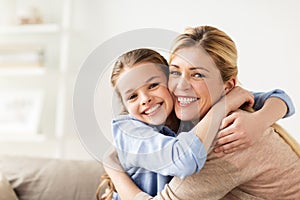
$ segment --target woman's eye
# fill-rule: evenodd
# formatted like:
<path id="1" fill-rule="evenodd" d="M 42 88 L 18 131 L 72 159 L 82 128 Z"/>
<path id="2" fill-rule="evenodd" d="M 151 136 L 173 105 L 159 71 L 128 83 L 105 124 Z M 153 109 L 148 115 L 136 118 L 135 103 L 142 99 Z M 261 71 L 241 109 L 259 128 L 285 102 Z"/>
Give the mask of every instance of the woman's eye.
<path id="1" fill-rule="evenodd" d="M 201 78 L 206 77 L 202 74 L 200 73 L 196 73 L 192 75 L 193 77 L 197 78 Z"/>
<path id="2" fill-rule="evenodd" d="M 151 85 L 150 83 L 149 89 L 155 88 L 155 87 L 159 85 L 158 83 L 152 83 Z"/>
<path id="3" fill-rule="evenodd" d="M 180 76 L 182 74 L 178 71 L 170 71 L 170 75 Z"/>

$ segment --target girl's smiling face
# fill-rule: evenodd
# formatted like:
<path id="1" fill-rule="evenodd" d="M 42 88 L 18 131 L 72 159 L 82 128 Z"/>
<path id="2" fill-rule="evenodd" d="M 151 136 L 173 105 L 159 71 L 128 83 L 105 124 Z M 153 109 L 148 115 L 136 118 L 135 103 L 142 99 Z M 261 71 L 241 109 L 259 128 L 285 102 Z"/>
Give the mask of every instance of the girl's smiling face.
<path id="1" fill-rule="evenodd" d="M 184 48 L 177 51 L 170 63 L 169 89 L 175 95 L 175 103 L 174 101 L 175 112 L 178 118 L 184 121 L 190 120 L 194 121 L 198 121 L 204 116 L 214 103 L 216 103 L 225 93 L 225 85 L 221 77 L 220 72 L 211 58 L 206 52 L 198 47 L 187 47 L 189 48 Z"/>
<path id="2" fill-rule="evenodd" d="M 171 94 L 168 89 L 167 84 L 167 78 L 160 66 L 152 63 L 141 63 L 129 68 L 125 69 L 122 73 L 117 82 L 117 89 L 119 90 L 123 103 L 129 114 L 140 120 L 149 124 L 156 125 L 164 124 L 167 118 L 171 112 L 173 108 L 173 99 Z"/>

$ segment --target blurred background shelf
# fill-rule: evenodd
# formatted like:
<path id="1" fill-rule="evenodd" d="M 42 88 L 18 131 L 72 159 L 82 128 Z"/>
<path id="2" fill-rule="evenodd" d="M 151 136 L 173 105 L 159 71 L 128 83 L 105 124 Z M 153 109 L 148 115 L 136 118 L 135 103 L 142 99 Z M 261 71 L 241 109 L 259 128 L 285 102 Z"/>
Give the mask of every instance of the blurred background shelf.
<path id="1" fill-rule="evenodd" d="M 46 69 L 43 67 L 15 67 L 13 68 L 0 68 L 0 77 L 11 76 L 36 76 L 45 75 L 46 73 Z"/>
<path id="2" fill-rule="evenodd" d="M 65 108 L 67 93 L 70 93 L 71 87 L 66 88 L 69 81 L 75 78 L 70 78 L 69 65 L 70 15 L 72 0 L 54 0 L 50 2 L 46 1 L 32 0 L 5 0 L 7 1 L 0 1 L 0 99 L 2 93 L 2 101 L 0 100 L 0 109 L 5 114 L 0 115 L 0 146 L 2 146 L 0 153 L 13 153 L 9 150 L 20 149 L 15 151 L 19 154 L 26 154 L 37 151 L 37 155 L 61 158 L 66 158 L 66 145 L 70 145 L 67 139 L 77 138 L 76 134 L 67 138 Z M 38 108 L 36 115 L 39 120 L 31 118 L 32 113 L 37 106 Z M 41 93 L 40 101 L 36 97 L 30 98 L 35 93 Z M 15 109 L 15 104 L 19 104 L 19 108 Z M 23 118 L 18 117 L 20 112 Z"/>
<path id="3" fill-rule="evenodd" d="M 0 34 L 35 34 L 52 33 L 59 33 L 60 29 L 60 27 L 58 24 L 50 23 L 48 24 L 36 24 L 22 25 L 4 26 L 0 27 Z"/>
<path id="4" fill-rule="evenodd" d="M 46 137 L 47 136 L 36 133 L 1 133 L 0 131 L 0 142 L 42 142 L 46 141 Z"/>
<path id="5" fill-rule="evenodd" d="M 238 65 L 239 69 L 239 79 L 247 90 L 262 92 L 277 88 L 285 90 L 291 97 L 296 107 L 296 114 L 292 117 L 285 120 L 281 120 L 281 124 L 300 142 L 299 126 L 300 116 L 298 111 L 300 103 L 299 83 L 300 63 L 298 56 L 300 49 L 299 28 L 300 14 L 300 1 L 291 0 L 283 1 L 275 1 L 271 4 L 264 1 L 234 1 L 235 6 L 229 5 L 227 1 L 218 1 L 218 7 L 215 1 L 194 1 L 192 8 L 190 3 L 182 4 L 170 0 L 164 1 L 148 1 L 143 4 L 136 0 L 128 1 L 111 1 L 107 2 L 102 0 L 89 1 L 73 0 L 0 0 L 0 49 L 4 46 L 37 46 L 43 48 L 44 56 L 42 67 L 22 69 L 0 69 L 0 94 L 4 91 L 17 91 L 40 90 L 44 92 L 43 104 L 40 122 L 37 131 L 32 133 L 45 136 L 45 141 L 36 140 L 28 134 L 29 141 L 22 143 L 23 137 L 2 141 L 9 133 L 0 138 L 0 153 L 9 153 L 67 158 L 92 158 L 89 154 L 85 151 L 78 138 L 76 127 L 73 117 L 72 97 L 77 75 L 83 62 L 92 51 L 115 36 L 126 32 L 142 28 L 158 28 L 170 30 L 180 33 L 187 27 L 192 27 L 200 25 L 213 25 L 228 33 L 235 40 L 239 53 Z M 32 6 L 39 10 L 42 18 L 42 23 L 26 24 L 26 20 L 9 23 L 3 19 L 10 17 L 15 17 L 23 11 Z M 107 87 L 102 90 L 99 96 L 109 94 L 109 79 L 103 79 Z M 112 108 L 107 106 L 102 110 L 97 110 L 103 118 L 110 120 L 105 113 Z M 108 140 L 104 137 L 97 144 L 100 148 L 106 144 Z M 99 69 L 107 70 L 106 66 L 99 65 Z M 109 122 L 107 123 L 108 129 L 103 129 L 110 134 Z M 164 15 L 153 15 L 153 10 Z M 177 15 L 187 10 L 191 10 L 183 15 Z M 110 102 L 106 95 L 103 101 Z M 167 45 L 164 49 L 170 49 Z M 31 138 L 35 142 L 30 142 Z M 212 11 L 215 15 L 211 15 Z"/>

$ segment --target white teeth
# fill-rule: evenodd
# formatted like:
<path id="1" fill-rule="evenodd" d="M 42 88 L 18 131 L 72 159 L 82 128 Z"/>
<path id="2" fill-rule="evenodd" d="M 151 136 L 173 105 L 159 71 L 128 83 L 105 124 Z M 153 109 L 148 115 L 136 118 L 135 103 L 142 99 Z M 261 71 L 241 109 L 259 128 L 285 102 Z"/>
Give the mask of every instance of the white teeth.
<path id="1" fill-rule="evenodd" d="M 145 114 L 149 114 L 153 112 L 158 109 L 158 108 L 162 105 L 158 104 L 152 107 L 146 111 L 145 110 Z"/>
<path id="2" fill-rule="evenodd" d="M 182 104 L 189 104 L 197 100 L 197 98 L 190 98 L 182 97 L 178 97 L 178 101 Z"/>

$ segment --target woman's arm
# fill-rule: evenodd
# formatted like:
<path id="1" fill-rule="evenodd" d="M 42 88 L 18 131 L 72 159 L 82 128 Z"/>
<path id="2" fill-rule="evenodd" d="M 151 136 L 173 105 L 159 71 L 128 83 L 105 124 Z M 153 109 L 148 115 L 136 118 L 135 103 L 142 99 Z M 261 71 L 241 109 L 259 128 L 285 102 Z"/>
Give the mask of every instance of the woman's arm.
<path id="1" fill-rule="evenodd" d="M 151 196 L 141 191 L 127 175 L 125 172 L 116 170 L 113 168 L 108 168 L 104 164 L 106 172 L 109 174 L 117 189 L 117 191 L 122 200 L 141 200 L 160 199 L 171 200 L 194 199 L 219 199 L 233 189 L 238 184 L 236 180 L 243 180 L 243 178 L 235 177 L 237 179 L 233 179 L 234 174 L 237 177 L 236 172 L 239 171 L 236 167 L 225 161 L 221 161 L 221 163 L 219 159 L 212 159 L 206 164 L 204 169 L 200 173 L 194 174 L 190 176 L 183 180 L 175 176 L 170 183 L 165 186 L 165 188 L 154 197 Z M 248 168 L 255 170 L 255 166 L 249 165 Z M 115 161 L 117 158 L 117 153 L 115 153 Z M 243 156 L 248 161 L 248 156 Z M 242 174 L 242 172 L 238 174 Z"/>
<path id="2" fill-rule="evenodd" d="M 247 148 L 257 141 L 261 135 L 266 129 L 268 127 L 283 117 L 287 117 L 295 113 L 295 109 L 291 100 L 285 92 L 281 90 L 275 90 L 265 93 L 254 93 L 255 99 L 254 109 L 258 111 L 250 113 L 241 112 L 237 111 L 227 117 L 222 121 L 221 130 L 218 135 L 218 140 L 216 144 L 215 152 L 220 152 L 231 153 L 237 150 Z M 259 121 L 261 123 L 256 123 Z"/>
<path id="3" fill-rule="evenodd" d="M 123 169 L 118 158 L 117 152 L 114 148 L 108 152 L 103 161 L 103 166 L 105 170 L 111 179 L 115 186 L 118 193 L 122 200 L 131 200 L 141 191 L 135 184 L 125 171 Z"/>

